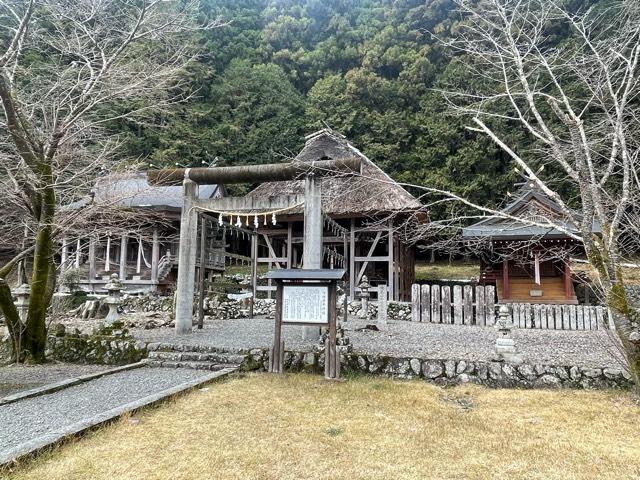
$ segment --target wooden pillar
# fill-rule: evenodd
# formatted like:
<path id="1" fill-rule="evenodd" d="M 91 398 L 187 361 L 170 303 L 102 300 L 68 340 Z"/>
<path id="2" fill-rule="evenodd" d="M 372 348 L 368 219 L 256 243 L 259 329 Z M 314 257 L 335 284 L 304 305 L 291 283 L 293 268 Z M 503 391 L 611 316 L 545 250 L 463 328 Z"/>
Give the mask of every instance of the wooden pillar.
<path id="1" fill-rule="evenodd" d="M 253 232 L 251 239 L 251 279 L 252 297 L 250 307 L 250 317 L 253 318 L 254 312 L 254 304 L 257 298 L 257 270 L 258 264 L 257 260 L 258 256 L 258 234 Z"/>
<path id="2" fill-rule="evenodd" d="M 138 237 L 138 247 L 137 256 L 136 269 L 136 273 L 139 274 L 141 273 L 142 257 L 142 249 L 143 249 L 141 237 Z"/>
<path id="3" fill-rule="evenodd" d="M 389 222 L 388 235 L 388 276 L 389 298 L 392 301 L 396 299 L 395 296 L 396 291 L 395 286 L 395 268 L 394 245 L 393 225 L 392 220 Z"/>
<path id="4" fill-rule="evenodd" d="M 105 251 L 105 261 L 104 268 L 105 272 L 109 272 L 110 270 L 110 256 L 111 244 L 111 240 L 110 236 L 107 236 L 107 241 Z"/>
<path id="5" fill-rule="evenodd" d="M 82 239 L 78 238 L 76 243 L 75 262 L 75 268 L 79 268 L 80 267 L 81 257 L 81 240 Z"/>
<path id="6" fill-rule="evenodd" d="M 509 262 L 506 258 L 503 262 L 503 299 L 501 300 L 506 300 L 510 298 L 509 277 Z"/>
<path id="7" fill-rule="evenodd" d="M 355 267 L 355 218 L 352 218 L 350 224 L 349 247 L 349 296 L 350 300 L 355 300 L 355 281 L 356 283 L 355 274 L 356 276 Z"/>
<path id="8" fill-rule="evenodd" d="M 67 238 L 63 237 L 62 241 L 61 260 L 61 271 L 62 271 L 66 270 L 67 266 L 68 254 L 68 245 Z"/>
<path id="9" fill-rule="evenodd" d="M 205 215 L 200 215 L 201 226 L 200 251 L 199 285 L 198 313 L 197 329 L 203 329 L 204 313 L 204 305 L 205 287 L 206 273 L 207 251 L 207 221 Z"/>
<path id="10" fill-rule="evenodd" d="M 159 236 L 158 229 L 154 228 L 153 232 L 152 243 L 152 250 L 151 273 L 151 280 L 157 284 L 158 280 L 158 268 L 160 252 Z"/>
<path id="11" fill-rule="evenodd" d="M 127 235 L 123 235 L 121 239 L 120 255 L 119 266 L 119 274 L 120 280 L 126 280 L 127 270 L 127 251 L 128 239 Z"/>
<path id="12" fill-rule="evenodd" d="M 571 270 L 568 260 L 564 265 L 564 287 L 565 299 L 570 300 L 572 296 L 571 293 L 572 293 Z"/>
<path id="13" fill-rule="evenodd" d="M 293 226 L 292 222 L 287 222 L 287 241 L 286 248 L 287 268 L 290 269 L 293 267 L 292 262 L 293 261 L 292 254 L 292 244 Z"/>
<path id="14" fill-rule="evenodd" d="M 96 264 L 95 249 L 95 239 L 90 237 L 89 244 L 89 260 L 88 258 L 89 264 L 89 279 L 94 281 L 96 273 L 96 267 L 95 262 Z"/>
<path id="15" fill-rule="evenodd" d="M 176 314 L 175 327 L 178 334 L 190 333 L 192 329 L 195 280 L 195 265 L 197 230 L 197 214 L 194 208 L 198 197 L 198 184 L 186 178 L 183 184 L 183 202 L 181 214 L 180 237 L 177 287 L 176 292 Z"/>

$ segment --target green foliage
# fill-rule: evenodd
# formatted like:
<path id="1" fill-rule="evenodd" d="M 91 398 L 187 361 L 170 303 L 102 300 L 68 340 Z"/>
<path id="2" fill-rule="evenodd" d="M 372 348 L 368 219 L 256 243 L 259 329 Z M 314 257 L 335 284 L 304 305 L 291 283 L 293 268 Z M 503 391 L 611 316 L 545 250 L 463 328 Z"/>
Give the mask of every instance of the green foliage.
<path id="1" fill-rule="evenodd" d="M 445 50 L 435 37 L 449 38 L 461 19 L 451 0 L 402 0 L 391 2 L 383 0 L 204 0 L 203 15 L 211 17 L 222 16 L 230 24 L 202 35 L 203 54 L 191 67 L 187 83 L 193 96 L 190 101 L 160 121 L 164 128 L 154 130 L 136 125 L 117 125 L 125 137 L 129 153 L 160 165 L 178 164 L 196 166 L 218 158 L 218 166 L 274 162 L 293 155 L 301 148 L 303 135 L 321 127 L 323 121 L 342 133 L 393 177 L 403 182 L 451 190 L 478 202 L 496 206 L 518 178 L 509 159 L 484 136 L 467 130 L 468 120 L 450 115 L 439 89 L 482 90 L 479 80 L 470 77 L 466 67 L 472 60 Z M 503 125 L 509 143 L 518 151 L 533 147 L 520 128 Z M 431 211 L 434 218 L 451 212 L 448 203 Z M 561 42 L 567 32 L 550 30 L 550 41 Z M 248 186 L 233 191 L 242 193 Z"/>

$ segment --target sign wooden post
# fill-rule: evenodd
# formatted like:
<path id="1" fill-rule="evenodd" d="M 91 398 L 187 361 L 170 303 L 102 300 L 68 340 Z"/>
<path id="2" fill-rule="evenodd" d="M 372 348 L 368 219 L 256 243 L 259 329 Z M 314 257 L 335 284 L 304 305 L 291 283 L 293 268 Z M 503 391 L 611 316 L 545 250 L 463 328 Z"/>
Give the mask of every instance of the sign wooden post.
<path id="1" fill-rule="evenodd" d="M 337 282 L 343 279 L 346 272 L 342 270 L 314 269 L 282 269 L 270 271 L 266 277 L 276 281 L 276 298 L 274 342 L 270 352 L 269 365 L 269 372 L 281 374 L 284 370 L 284 341 L 282 337 L 282 325 L 294 325 L 328 327 L 328 335 L 325 341 L 325 378 L 330 379 L 340 378 L 340 360 L 337 350 Z"/>

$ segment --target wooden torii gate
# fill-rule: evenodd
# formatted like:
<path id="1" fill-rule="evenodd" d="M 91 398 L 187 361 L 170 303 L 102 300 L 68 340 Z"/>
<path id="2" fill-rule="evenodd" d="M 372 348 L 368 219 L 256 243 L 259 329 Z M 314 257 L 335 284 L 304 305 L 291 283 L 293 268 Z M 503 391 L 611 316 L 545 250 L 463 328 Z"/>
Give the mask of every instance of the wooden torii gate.
<path id="1" fill-rule="evenodd" d="M 234 167 L 171 169 L 148 171 L 149 183 L 157 185 L 183 185 L 183 203 L 181 217 L 175 327 L 178 334 L 190 333 L 192 329 L 197 239 L 197 210 L 230 210 L 252 214 L 272 210 L 289 208 L 304 203 L 304 236 L 303 265 L 305 269 L 322 268 L 322 246 L 323 224 L 321 208 L 321 188 L 317 178 L 339 174 L 361 173 L 361 159 L 357 157 L 347 159 L 306 162 L 295 161 L 285 164 L 272 164 Z M 198 185 L 249 183 L 275 181 L 287 181 L 305 179 L 305 196 L 280 196 L 261 198 L 250 197 L 211 199 L 198 199 Z"/>

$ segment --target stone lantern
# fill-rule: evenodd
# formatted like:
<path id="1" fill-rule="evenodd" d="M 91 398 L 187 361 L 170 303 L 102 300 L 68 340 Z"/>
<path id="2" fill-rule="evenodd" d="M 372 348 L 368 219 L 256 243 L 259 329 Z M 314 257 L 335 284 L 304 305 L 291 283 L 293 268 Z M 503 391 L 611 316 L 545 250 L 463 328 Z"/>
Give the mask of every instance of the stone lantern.
<path id="1" fill-rule="evenodd" d="M 30 293 L 30 288 L 28 284 L 22 283 L 14 292 L 16 299 L 15 305 L 18 311 L 18 315 L 22 323 L 26 323 L 28 313 L 28 309 Z"/>
<path id="2" fill-rule="evenodd" d="M 498 334 L 495 347 L 498 360 L 513 363 L 523 363 L 522 355 L 517 352 L 515 342 L 511 336 L 511 332 L 513 325 L 510 314 L 509 309 L 506 305 L 502 305 L 499 309 L 498 319 L 495 326 L 498 331 Z"/>
<path id="3" fill-rule="evenodd" d="M 371 286 L 366 275 L 363 275 L 361 282 L 358 287 L 360 291 L 359 296 L 361 300 L 361 309 L 358 315 L 361 318 L 368 318 L 368 310 L 369 305 L 370 291 L 369 291 Z"/>
<path id="4" fill-rule="evenodd" d="M 104 287 L 108 293 L 107 297 L 104 299 L 104 303 L 109 306 L 109 311 L 105 319 L 104 324 L 109 325 L 120 318 L 119 314 L 117 310 L 122 301 L 121 298 L 121 292 L 124 288 L 122 282 L 119 278 L 118 274 L 115 273 L 111 275 L 110 280 Z"/>

